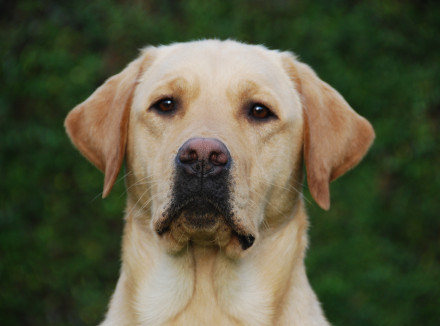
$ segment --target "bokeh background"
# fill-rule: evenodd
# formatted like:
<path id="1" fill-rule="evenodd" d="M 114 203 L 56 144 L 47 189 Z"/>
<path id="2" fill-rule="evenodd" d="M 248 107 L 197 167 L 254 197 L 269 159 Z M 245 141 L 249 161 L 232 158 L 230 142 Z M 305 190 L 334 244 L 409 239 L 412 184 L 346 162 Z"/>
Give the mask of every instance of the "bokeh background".
<path id="1" fill-rule="evenodd" d="M 310 279 L 333 325 L 440 326 L 440 154 L 439 150 L 440 92 L 440 1 L 378 0 L 252 1 L 248 0 L 116 1 L 99 0 L 51 1 L 19 0 L 0 3 L 0 325 L 94 325 L 101 320 L 118 277 L 125 194 L 123 181 L 118 182 L 110 197 L 104 200 L 100 198 L 103 176 L 74 150 L 64 132 L 63 121 L 68 111 L 91 94 L 106 78 L 118 72 L 135 57 L 140 47 L 203 38 L 232 38 L 277 49 L 292 50 L 313 67 L 322 78 L 339 90 L 353 107 L 372 122 L 378 135 L 374 145 L 360 166 L 332 184 L 332 209 L 328 212 L 321 211 L 307 193 L 312 226 L 310 230 L 311 244 L 306 262 Z"/>

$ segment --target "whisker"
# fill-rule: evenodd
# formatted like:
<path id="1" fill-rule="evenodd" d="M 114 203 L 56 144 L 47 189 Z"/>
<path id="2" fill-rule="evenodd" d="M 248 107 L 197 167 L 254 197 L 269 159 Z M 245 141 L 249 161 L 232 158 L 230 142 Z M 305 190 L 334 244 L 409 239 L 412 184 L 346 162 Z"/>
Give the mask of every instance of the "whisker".
<path id="1" fill-rule="evenodd" d="M 118 179 L 115 183 L 116 184 L 120 182 L 122 180 L 123 180 L 128 176 L 134 173 L 132 172 L 134 171 L 130 171 L 126 173 Z"/>
<path id="2" fill-rule="evenodd" d="M 130 212 L 127 213 L 127 215 L 131 215 L 133 211 L 136 207 L 139 202 L 144 196 L 151 188 L 149 186 L 142 194 L 135 203 L 130 211 Z"/>
<path id="3" fill-rule="evenodd" d="M 145 201 L 139 209 L 137 209 L 137 214 L 133 217 L 137 218 L 141 215 L 143 210 L 156 198 L 164 194 L 166 192 L 160 192 L 153 195 L 147 200 Z M 137 206 L 136 204 L 135 206 Z"/>
<path id="4" fill-rule="evenodd" d="M 258 204 L 253 200 L 250 198 L 248 198 L 248 202 L 255 207 L 259 208 L 258 207 Z M 269 225 L 267 223 L 265 219 L 263 219 L 262 223 L 264 227 L 268 230 L 269 229 Z"/>
<path id="5" fill-rule="evenodd" d="M 103 191 L 99 192 L 90 202 L 94 202 L 98 197 L 102 197 Z"/>
<path id="6" fill-rule="evenodd" d="M 151 181 L 147 180 L 151 177 L 146 177 L 139 180 L 135 183 L 126 188 L 124 192 L 121 195 L 121 196 L 126 194 L 128 191 L 129 190 L 134 187 L 137 186 L 143 185 L 150 184 L 149 190 L 153 186 L 159 184 L 159 181 Z"/>
<path id="7" fill-rule="evenodd" d="M 313 204 L 312 203 L 308 198 L 304 196 L 303 191 L 302 191 L 294 186 L 293 185 L 289 185 L 288 187 L 281 185 L 276 184 L 268 181 L 262 178 L 254 177 L 248 177 L 248 179 L 255 179 L 269 185 L 283 189 L 292 193 L 296 193 L 297 194 L 304 200 L 309 204 Z M 302 185 L 300 186 L 303 187 L 305 186 L 301 183 L 297 182 L 298 185 Z"/>

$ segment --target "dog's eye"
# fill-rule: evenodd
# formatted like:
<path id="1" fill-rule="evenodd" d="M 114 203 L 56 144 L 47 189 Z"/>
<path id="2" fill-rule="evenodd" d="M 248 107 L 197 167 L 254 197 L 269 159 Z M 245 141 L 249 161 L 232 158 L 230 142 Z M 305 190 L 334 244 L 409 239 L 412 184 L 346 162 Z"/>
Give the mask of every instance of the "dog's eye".
<path id="1" fill-rule="evenodd" d="M 250 110 L 249 114 L 253 119 L 260 120 L 265 120 L 273 116 L 273 114 L 268 108 L 261 104 L 260 104 L 256 103 L 258 104 L 253 104 Z"/>
<path id="2" fill-rule="evenodd" d="M 172 113 L 176 108 L 176 102 L 171 98 L 165 98 L 155 102 L 152 106 L 152 108 L 160 112 L 161 113 L 166 113 L 164 114 Z"/>

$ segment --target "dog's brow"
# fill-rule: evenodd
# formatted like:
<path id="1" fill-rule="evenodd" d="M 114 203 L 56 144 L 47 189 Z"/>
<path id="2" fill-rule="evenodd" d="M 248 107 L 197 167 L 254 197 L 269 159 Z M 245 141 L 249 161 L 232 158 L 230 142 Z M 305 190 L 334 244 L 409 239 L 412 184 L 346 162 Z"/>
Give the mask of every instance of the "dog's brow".
<path id="1" fill-rule="evenodd" d="M 235 95 L 241 98 L 247 98 L 251 97 L 260 91 L 261 88 L 253 81 L 247 80 L 243 80 L 238 83 L 236 88 L 234 90 Z"/>
<path id="2" fill-rule="evenodd" d="M 178 76 L 180 77 L 175 77 L 167 80 L 162 83 L 152 92 L 153 96 L 164 96 L 162 95 L 181 97 L 185 97 L 186 100 L 191 101 L 195 99 L 199 95 L 200 91 L 200 85 L 197 79 L 194 79 L 191 83 L 188 79 Z"/>
<path id="3" fill-rule="evenodd" d="M 275 94 L 269 89 L 251 80 L 241 80 L 234 87 L 229 90 L 227 95 L 230 101 L 233 102 L 238 101 L 243 104 L 252 101 L 261 102 L 266 105 L 275 110 L 278 105 Z"/>

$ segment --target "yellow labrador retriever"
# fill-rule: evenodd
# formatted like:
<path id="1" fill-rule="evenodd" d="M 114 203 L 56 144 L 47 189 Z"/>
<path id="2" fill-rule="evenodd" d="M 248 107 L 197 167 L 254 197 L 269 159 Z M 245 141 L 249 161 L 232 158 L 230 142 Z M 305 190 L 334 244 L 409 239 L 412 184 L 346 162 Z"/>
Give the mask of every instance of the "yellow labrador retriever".
<path id="1" fill-rule="evenodd" d="M 315 295 L 308 282 L 303 262 L 306 248 L 308 222 L 301 191 L 304 161 L 310 193 L 324 210 L 330 207 L 329 183 L 357 164 L 367 151 L 375 136 L 370 123 L 353 111 L 339 93 L 317 77 L 311 68 L 297 60 L 291 53 L 268 50 L 262 46 L 247 45 L 233 41 L 206 40 L 144 49 L 139 57 L 118 74 L 109 79 L 86 100 L 70 112 L 65 123 L 70 138 L 81 153 L 105 174 L 103 197 L 109 194 L 125 157 L 127 197 L 121 274 L 103 325 L 299 325 L 328 325 Z"/>

